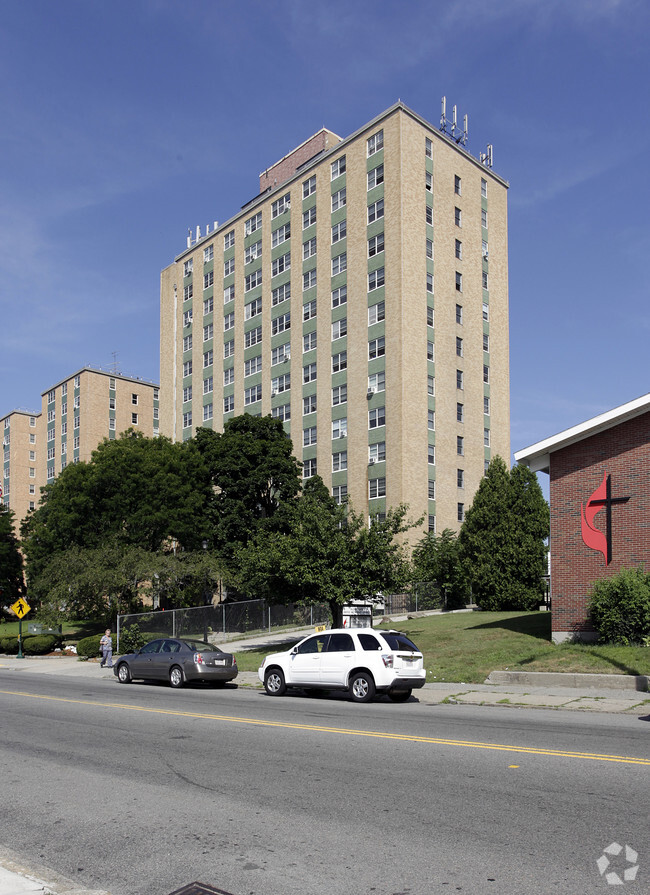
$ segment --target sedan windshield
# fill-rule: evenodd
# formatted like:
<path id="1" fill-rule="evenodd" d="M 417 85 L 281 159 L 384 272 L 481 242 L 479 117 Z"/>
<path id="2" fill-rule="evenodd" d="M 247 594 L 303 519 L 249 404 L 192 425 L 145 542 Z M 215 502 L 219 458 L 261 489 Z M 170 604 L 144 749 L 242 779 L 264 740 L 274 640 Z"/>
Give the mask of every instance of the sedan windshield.
<path id="1" fill-rule="evenodd" d="M 390 632 L 378 631 L 382 638 L 388 643 L 389 647 L 393 650 L 413 652 L 420 652 L 416 645 L 403 634 Z"/>

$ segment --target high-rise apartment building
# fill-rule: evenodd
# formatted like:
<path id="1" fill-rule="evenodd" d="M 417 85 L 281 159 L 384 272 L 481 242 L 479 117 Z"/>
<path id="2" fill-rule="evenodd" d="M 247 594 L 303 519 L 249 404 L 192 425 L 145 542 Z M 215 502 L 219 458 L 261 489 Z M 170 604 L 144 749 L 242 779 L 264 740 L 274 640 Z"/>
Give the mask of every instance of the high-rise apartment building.
<path id="1" fill-rule="evenodd" d="M 195 240 L 161 274 L 161 385 L 167 398 L 161 408 L 161 432 L 176 440 L 189 438 L 201 426 L 221 430 L 228 419 L 240 413 L 269 414 L 283 421 L 306 478 L 318 472 L 337 500 L 350 499 L 355 509 L 371 517 L 405 501 L 413 517 L 424 516 L 430 530 L 458 527 L 491 457 L 498 454 L 509 460 L 509 401 L 507 183 L 452 139 L 399 102 L 344 140 L 325 128 L 260 175 L 260 193 L 229 221 Z"/>
<path id="2" fill-rule="evenodd" d="M 38 506 L 41 487 L 51 482 L 70 463 L 89 460 L 94 449 L 106 438 L 112 439 L 130 427 L 148 436 L 159 435 L 159 384 L 86 366 L 42 393 L 42 408 L 40 413 L 14 411 L 0 420 L 3 434 L 4 459 L 3 500 L 15 513 L 17 523 L 32 509 Z"/>

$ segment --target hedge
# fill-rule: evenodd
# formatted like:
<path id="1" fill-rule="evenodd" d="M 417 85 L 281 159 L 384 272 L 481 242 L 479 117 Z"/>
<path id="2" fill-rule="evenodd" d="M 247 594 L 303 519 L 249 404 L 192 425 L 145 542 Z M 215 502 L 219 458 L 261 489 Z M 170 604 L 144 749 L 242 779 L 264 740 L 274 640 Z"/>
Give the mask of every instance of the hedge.
<path id="1" fill-rule="evenodd" d="M 26 655 L 43 655 L 52 652 L 61 642 L 61 638 L 55 635 L 29 635 L 22 638 L 22 652 Z M 18 637 L 5 637 L 0 639 L 0 652 L 7 654 L 14 655 L 18 653 Z"/>

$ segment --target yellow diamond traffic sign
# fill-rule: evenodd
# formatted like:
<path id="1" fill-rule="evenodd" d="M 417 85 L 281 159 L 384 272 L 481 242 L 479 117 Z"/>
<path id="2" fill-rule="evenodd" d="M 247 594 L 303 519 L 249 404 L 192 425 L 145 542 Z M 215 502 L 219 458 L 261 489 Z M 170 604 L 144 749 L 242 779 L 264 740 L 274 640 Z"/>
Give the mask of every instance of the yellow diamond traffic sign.
<path id="1" fill-rule="evenodd" d="M 29 612 L 31 608 L 23 598 L 21 597 L 10 607 L 15 614 L 21 619 Z"/>

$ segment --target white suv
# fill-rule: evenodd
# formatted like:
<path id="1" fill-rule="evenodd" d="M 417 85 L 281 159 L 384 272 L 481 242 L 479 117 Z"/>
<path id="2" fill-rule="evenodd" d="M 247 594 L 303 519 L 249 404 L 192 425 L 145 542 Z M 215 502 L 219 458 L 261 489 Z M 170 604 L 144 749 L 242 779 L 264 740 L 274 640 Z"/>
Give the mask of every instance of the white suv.
<path id="1" fill-rule="evenodd" d="M 358 702 L 369 702 L 376 693 L 387 693 L 390 699 L 397 702 L 407 701 L 413 689 L 422 687 L 426 679 L 422 654 L 403 632 L 366 629 L 334 629 L 311 635 L 298 643 L 291 650 L 266 656 L 257 673 L 269 696 L 282 696 L 288 688 L 332 690 L 348 690 L 352 699 Z"/>

